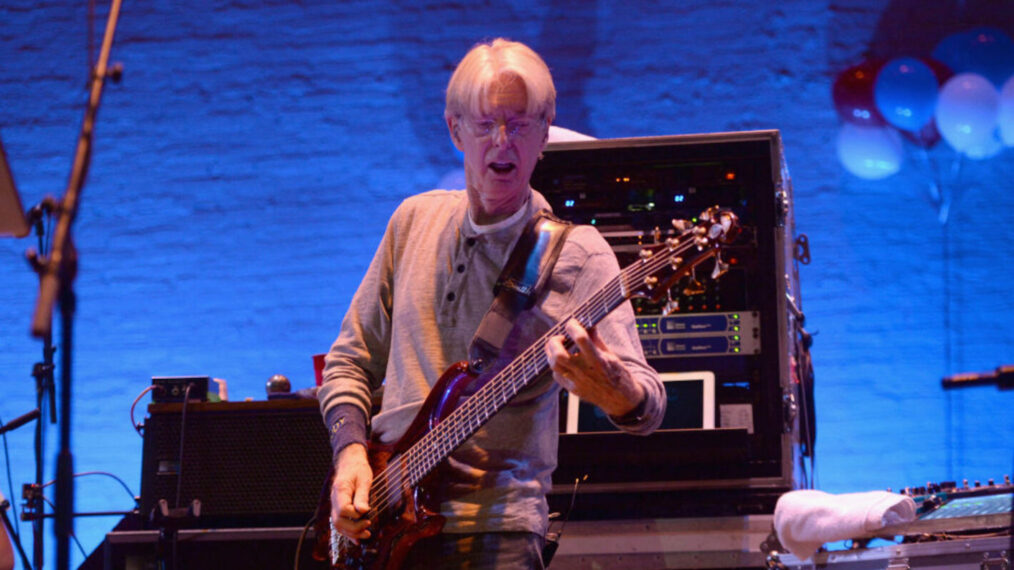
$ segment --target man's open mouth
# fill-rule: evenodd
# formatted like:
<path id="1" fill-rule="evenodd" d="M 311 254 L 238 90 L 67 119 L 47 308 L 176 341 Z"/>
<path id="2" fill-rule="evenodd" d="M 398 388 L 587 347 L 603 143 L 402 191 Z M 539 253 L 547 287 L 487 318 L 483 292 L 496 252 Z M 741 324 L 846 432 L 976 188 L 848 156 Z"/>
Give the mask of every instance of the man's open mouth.
<path id="1" fill-rule="evenodd" d="M 489 164 L 489 168 L 498 174 L 507 174 L 514 170 L 516 167 L 513 163 L 509 162 L 493 162 Z"/>

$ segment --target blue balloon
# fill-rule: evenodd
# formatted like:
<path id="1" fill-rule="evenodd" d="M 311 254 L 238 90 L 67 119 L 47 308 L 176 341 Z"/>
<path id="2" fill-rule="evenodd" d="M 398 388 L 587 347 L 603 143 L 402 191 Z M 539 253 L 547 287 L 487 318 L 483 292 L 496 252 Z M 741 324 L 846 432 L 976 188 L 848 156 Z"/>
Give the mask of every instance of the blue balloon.
<path id="1" fill-rule="evenodd" d="M 1014 41 L 1002 31 L 994 28 L 979 28 L 972 31 L 970 55 L 971 59 L 969 72 L 980 74 L 988 79 L 998 88 L 1014 73 Z"/>
<path id="2" fill-rule="evenodd" d="M 1014 73 L 1014 41 L 1002 30 L 989 27 L 983 27 L 950 35 L 941 40 L 933 51 L 933 57 L 945 64 L 955 73 L 973 73 L 986 77 L 998 88 Z"/>
<path id="3" fill-rule="evenodd" d="M 934 49 L 932 53 L 932 58 L 948 66 L 955 73 L 960 73 L 966 71 L 971 58 L 970 53 L 972 41 L 972 32 L 967 31 L 950 34 L 940 41 Z"/>
<path id="4" fill-rule="evenodd" d="M 903 155 L 902 141 L 899 133 L 888 127 L 877 127 L 861 126 L 850 123 L 845 123 L 839 133 L 837 140 L 837 151 L 840 162 L 851 173 L 861 178 L 872 180 L 882 179 L 892 175 L 899 171 Z"/>
<path id="5" fill-rule="evenodd" d="M 914 131 L 921 129 L 932 119 L 936 104 L 938 88 L 938 82 L 931 68 L 921 61 L 910 57 L 891 59 L 880 71 L 874 85 L 874 98 L 877 107 L 887 122 L 900 129 Z"/>

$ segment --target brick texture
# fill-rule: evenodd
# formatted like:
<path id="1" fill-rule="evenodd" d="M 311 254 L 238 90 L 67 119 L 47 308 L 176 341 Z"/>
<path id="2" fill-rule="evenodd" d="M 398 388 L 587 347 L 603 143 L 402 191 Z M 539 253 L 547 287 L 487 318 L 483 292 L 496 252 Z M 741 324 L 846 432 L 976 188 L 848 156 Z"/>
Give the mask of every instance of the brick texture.
<path id="1" fill-rule="evenodd" d="M 813 263 L 801 271 L 803 306 L 815 341 L 818 429 L 818 485 L 832 492 L 904 487 L 932 480 L 1001 477 L 1012 470 L 1012 395 L 989 388 L 944 393 L 938 380 L 946 374 L 1014 363 L 1012 272 L 1014 150 L 985 161 L 960 161 L 941 143 L 924 160 L 909 146 L 902 173 L 878 183 L 856 179 L 838 165 L 833 144 L 840 125 L 829 92 L 836 74 L 867 56 L 926 55 L 945 34 L 988 22 L 1014 35 L 1014 16 L 998 2 L 972 1 L 930 9 L 917 0 L 838 0 L 634 2 L 284 1 L 222 0 L 196 3 L 126 2 L 112 56 L 126 67 L 122 83 L 107 85 L 96 131 L 91 169 L 74 232 L 81 259 L 74 373 L 74 450 L 77 470 L 113 471 L 139 492 L 141 442 L 128 422 L 129 405 L 154 374 L 206 374 L 229 379 L 231 399 L 262 398 L 267 377 L 282 372 L 298 387 L 312 384 L 311 354 L 327 349 L 392 210 L 403 197 L 427 189 L 461 165 L 442 120 L 442 89 L 456 62 L 475 41 L 502 35 L 527 42 L 543 54 L 558 77 L 560 124 L 601 138 L 774 128 L 781 129 L 793 178 L 797 228 L 811 240 Z M 83 111 L 88 55 L 87 3 L 68 0 L 6 0 L 0 7 L 0 131 L 26 207 L 64 191 Z M 38 286 L 22 257 L 34 239 L 0 241 L 0 415 L 5 421 L 36 406 L 31 368 L 42 347 L 26 333 Z M 132 501 L 114 481 L 86 476 L 77 483 L 78 511 L 129 509 Z M 14 488 L 33 479 L 30 427 L 9 435 Z M 947 184 L 958 195 L 948 225 L 939 224 L 927 190 L 932 180 Z M 95 548 L 115 518 L 77 521 L 77 532 L 86 551 Z M 53 473 L 57 429 L 47 427 L 46 473 Z M 100 38 L 106 9 L 100 5 L 94 28 Z"/>

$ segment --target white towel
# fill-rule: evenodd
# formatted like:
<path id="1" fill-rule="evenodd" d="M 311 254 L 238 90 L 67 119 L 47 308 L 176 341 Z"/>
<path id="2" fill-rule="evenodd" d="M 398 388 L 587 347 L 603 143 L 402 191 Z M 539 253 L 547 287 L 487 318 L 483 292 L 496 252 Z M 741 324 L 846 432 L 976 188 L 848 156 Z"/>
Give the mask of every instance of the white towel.
<path id="1" fill-rule="evenodd" d="M 881 491 L 876 491 L 835 495 L 815 490 L 798 490 L 784 494 L 777 502 L 774 515 L 774 526 L 780 542 L 793 554 L 802 560 L 810 558 L 823 543 L 859 537 L 889 525 L 909 522 L 915 519 L 916 505 L 911 498 L 903 495 Z"/>

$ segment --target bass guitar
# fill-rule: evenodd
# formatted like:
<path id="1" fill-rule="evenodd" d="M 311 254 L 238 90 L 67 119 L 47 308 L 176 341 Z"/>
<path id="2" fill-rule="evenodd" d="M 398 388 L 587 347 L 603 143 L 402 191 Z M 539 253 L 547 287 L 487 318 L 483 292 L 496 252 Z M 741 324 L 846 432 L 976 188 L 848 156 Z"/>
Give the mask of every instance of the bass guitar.
<path id="1" fill-rule="evenodd" d="M 332 471 L 323 489 L 315 523 L 316 543 L 313 556 L 319 560 L 329 560 L 332 568 L 347 570 L 395 570 L 399 568 L 412 545 L 419 540 L 439 533 L 444 523 L 431 475 L 437 465 L 525 387 L 549 368 L 543 346 L 551 336 L 564 335 L 564 323 L 574 317 L 586 328 L 592 327 L 619 305 L 631 298 L 642 297 L 658 302 L 668 299 L 670 289 L 705 260 L 715 258 L 712 277 L 716 278 L 729 268 L 720 255 L 722 246 L 731 242 L 739 233 L 738 219 L 732 211 L 715 206 L 703 212 L 696 223 L 679 220 L 673 222 L 676 232 L 675 236 L 641 250 L 639 260 L 630 265 L 499 371 L 476 390 L 475 382 L 480 376 L 464 361 L 450 367 L 436 383 L 404 436 L 394 444 L 371 443 L 368 453 L 374 477 L 370 490 L 370 511 L 362 516 L 371 520 L 371 537 L 356 544 L 334 531 L 330 521 L 331 509 L 330 494 Z"/>

